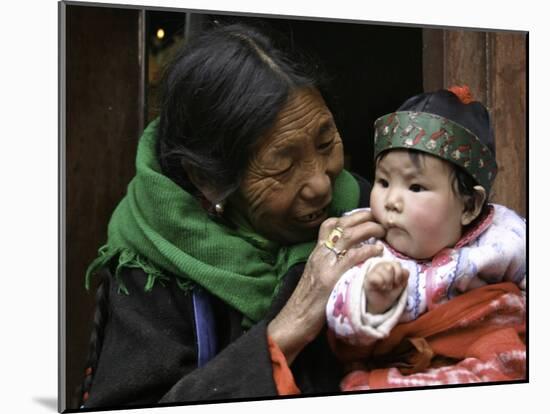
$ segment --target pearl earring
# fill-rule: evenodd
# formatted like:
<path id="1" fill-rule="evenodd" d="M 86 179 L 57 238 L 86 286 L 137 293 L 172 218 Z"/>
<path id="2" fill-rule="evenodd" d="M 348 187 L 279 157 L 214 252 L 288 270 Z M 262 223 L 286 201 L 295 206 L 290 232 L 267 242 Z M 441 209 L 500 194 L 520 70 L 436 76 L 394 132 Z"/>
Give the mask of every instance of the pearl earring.
<path id="1" fill-rule="evenodd" d="M 218 202 L 220 203 L 216 203 L 214 207 L 217 215 L 222 215 L 224 212 L 224 203 L 222 202 Z"/>

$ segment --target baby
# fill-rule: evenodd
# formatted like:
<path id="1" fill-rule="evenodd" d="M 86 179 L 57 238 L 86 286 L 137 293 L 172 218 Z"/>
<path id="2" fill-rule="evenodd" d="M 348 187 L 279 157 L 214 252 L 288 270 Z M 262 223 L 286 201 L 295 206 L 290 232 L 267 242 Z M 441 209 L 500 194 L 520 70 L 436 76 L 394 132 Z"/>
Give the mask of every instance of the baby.
<path id="1" fill-rule="evenodd" d="M 523 291 L 526 283 L 525 220 L 511 210 L 499 205 L 486 203 L 497 171 L 493 134 L 487 110 L 481 103 L 472 101 L 468 87 L 454 87 L 448 90 L 418 95 L 408 100 L 395 112 L 379 118 L 375 124 L 375 178 L 370 201 L 373 217 L 387 230 L 383 241 L 370 240 L 366 243 L 383 243 L 383 256 L 370 259 L 346 272 L 335 286 L 327 305 L 327 321 L 336 336 L 352 344 L 367 345 L 386 337 L 397 323 L 408 321 L 464 292 L 487 284 L 508 281 L 516 282 Z"/>

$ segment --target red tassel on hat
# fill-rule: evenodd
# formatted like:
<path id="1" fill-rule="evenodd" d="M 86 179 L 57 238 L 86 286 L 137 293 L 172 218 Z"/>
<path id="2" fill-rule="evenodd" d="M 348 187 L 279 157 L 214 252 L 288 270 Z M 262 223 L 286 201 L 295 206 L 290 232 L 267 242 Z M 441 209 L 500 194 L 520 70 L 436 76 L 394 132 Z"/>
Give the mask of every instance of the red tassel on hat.
<path id="1" fill-rule="evenodd" d="M 465 85 L 460 86 L 456 85 L 449 88 L 448 89 L 448 90 L 456 95 L 463 104 L 468 104 L 474 101 L 470 88 L 466 85 Z"/>

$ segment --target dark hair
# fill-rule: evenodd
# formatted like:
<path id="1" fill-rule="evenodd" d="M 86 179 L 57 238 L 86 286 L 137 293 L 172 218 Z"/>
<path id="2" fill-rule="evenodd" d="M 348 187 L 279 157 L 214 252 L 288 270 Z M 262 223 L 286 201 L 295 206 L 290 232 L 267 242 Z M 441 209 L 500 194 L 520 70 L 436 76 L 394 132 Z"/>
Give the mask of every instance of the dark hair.
<path id="1" fill-rule="evenodd" d="M 451 173 L 450 177 L 452 189 L 455 195 L 464 197 L 465 201 L 465 208 L 469 211 L 473 210 L 475 206 L 475 201 L 474 197 L 475 193 L 474 187 L 478 184 L 472 176 L 459 166 L 437 157 L 433 155 L 412 149 L 398 149 L 407 151 L 413 164 L 418 168 L 424 157 L 429 156 L 440 159 L 450 165 L 451 169 Z M 376 164 L 377 164 L 391 151 L 384 151 L 376 158 Z M 480 211 L 482 211 L 488 204 L 488 198 L 487 196 Z"/>
<path id="2" fill-rule="evenodd" d="M 451 120 L 472 132 L 491 152 L 495 157 L 494 133 L 488 109 L 478 101 L 464 101 L 455 91 L 442 89 L 435 92 L 422 93 L 406 100 L 396 111 L 402 111 L 423 112 L 435 114 Z M 451 163 L 452 167 L 451 179 L 453 191 L 458 195 L 463 196 L 465 200 L 465 208 L 472 211 L 475 206 L 474 187 L 479 184 L 466 170 L 455 164 Z M 409 152 L 414 163 L 417 167 L 421 155 L 431 155 L 410 149 Z M 487 207 L 490 194 L 486 196 L 481 211 Z M 376 162 L 382 159 L 385 154 L 380 154 Z"/>
<path id="3" fill-rule="evenodd" d="M 98 274 L 101 278 L 95 296 L 95 301 L 96 305 L 93 317 L 88 353 L 86 363 L 86 368 L 84 372 L 84 379 L 77 389 L 76 394 L 73 399 L 73 405 L 80 407 L 85 403 L 88 398 L 92 384 L 103 342 L 105 324 L 109 314 L 108 301 L 108 297 L 110 286 L 109 276 L 105 270 L 101 270 Z"/>
<path id="4" fill-rule="evenodd" d="M 200 179 L 208 183 L 219 193 L 221 198 L 225 198 L 237 189 L 247 165 L 252 146 L 272 125 L 292 90 L 302 87 L 318 87 L 309 69 L 292 61 L 273 45 L 272 41 L 255 29 L 239 24 L 215 28 L 198 36 L 184 46 L 165 72 L 161 86 L 160 119 L 158 134 L 158 155 L 163 173 L 188 191 L 197 191 L 190 182 L 184 169 L 184 165 L 193 167 Z"/>

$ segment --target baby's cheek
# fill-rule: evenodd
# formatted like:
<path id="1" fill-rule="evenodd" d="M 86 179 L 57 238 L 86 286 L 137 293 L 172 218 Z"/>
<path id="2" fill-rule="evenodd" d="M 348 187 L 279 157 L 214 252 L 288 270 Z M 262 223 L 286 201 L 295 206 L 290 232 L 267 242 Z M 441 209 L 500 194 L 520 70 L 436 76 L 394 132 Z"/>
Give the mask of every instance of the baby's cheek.
<path id="1" fill-rule="evenodd" d="M 377 190 L 374 188 L 371 192 L 370 205 L 371 211 L 373 215 L 375 221 L 380 222 L 382 221 L 384 208 L 383 210 L 382 205 L 380 200 L 379 202 L 379 197 L 377 197 Z"/>
<path id="2" fill-rule="evenodd" d="M 450 235 L 448 234 L 447 218 L 448 212 L 439 212 L 424 204 L 415 207 L 409 218 L 409 224 L 412 228 L 415 236 L 419 244 L 423 245 L 427 250 L 438 250 L 439 247 L 445 247 L 447 239 Z"/>
<path id="3" fill-rule="evenodd" d="M 432 213 L 435 213 L 422 203 L 423 204 L 419 203 L 409 208 L 408 225 L 418 232 L 425 233 L 428 235 L 439 228 L 440 221 L 438 216 Z"/>
<path id="4" fill-rule="evenodd" d="M 429 225 L 433 219 L 433 215 L 429 208 L 425 208 L 424 203 L 417 203 L 412 205 L 409 209 L 409 218 L 414 224 L 419 224 L 419 221 L 425 225 Z"/>

